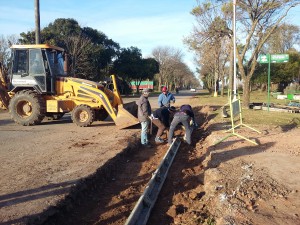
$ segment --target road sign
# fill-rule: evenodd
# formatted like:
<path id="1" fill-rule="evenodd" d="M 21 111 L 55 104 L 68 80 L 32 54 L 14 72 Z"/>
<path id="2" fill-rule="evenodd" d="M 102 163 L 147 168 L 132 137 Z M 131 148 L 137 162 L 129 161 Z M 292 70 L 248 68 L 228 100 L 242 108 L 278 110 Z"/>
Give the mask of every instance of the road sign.
<path id="1" fill-rule="evenodd" d="M 284 63 L 289 61 L 289 55 L 287 54 L 274 54 L 272 55 L 271 56 L 271 63 Z"/>
<path id="2" fill-rule="evenodd" d="M 262 63 L 268 64 L 268 110 L 269 112 L 270 98 L 270 77 L 271 63 L 285 63 L 289 61 L 289 55 L 287 54 L 271 54 L 273 55 L 268 54 L 266 55 L 259 55 L 258 60 L 259 63 L 264 64 Z"/>
<path id="3" fill-rule="evenodd" d="M 261 63 L 269 63 L 269 58 L 268 60 L 269 56 L 268 58 L 269 55 L 259 55 L 258 62 Z"/>
<path id="4" fill-rule="evenodd" d="M 270 55 L 269 54 L 265 55 L 260 55 L 258 59 L 258 62 L 263 64 L 264 63 L 269 63 L 269 56 L 271 59 L 270 63 L 285 63 L 289 61 L 289 55 L 287 54 L 274 54 Z"/>

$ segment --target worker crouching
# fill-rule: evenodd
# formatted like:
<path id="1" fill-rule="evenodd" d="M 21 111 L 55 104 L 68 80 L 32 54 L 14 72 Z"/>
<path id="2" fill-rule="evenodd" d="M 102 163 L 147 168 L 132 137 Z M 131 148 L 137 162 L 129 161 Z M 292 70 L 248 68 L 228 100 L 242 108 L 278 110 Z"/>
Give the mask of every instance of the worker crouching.
<path id="1" fill-rule="evenodd" d="M 191 143 L 191 135 L 194 127 L 198 126 L 197 125 L 195 122 L 194 115 L 192 108 L 190 105 L 183 105 L 180 107 L 180 111 L 176 113 L 175 114 L 170 126 L 168 138 L 168 144 L 171 145 L 173 137 L 174 131 L 177 125 L 181 123 L 184 126 L 185 130 L 185 134 L 184 139 L 186 142 L 186 143 L 190 145 Z"/>
<path id="2" fill-rule="evenodd" d="M 164 107 L 160 108 L 153 112 L 152 117 L 152 122 L 156 127 L 157 125 L 158 129 L 155 139 L 155 141 L 157 144 L 165 142 L 164 141 L 161 137 L 163 133 L 166 128 L 169 128 L 170 124 L 170 116 L 171 116 L 176 112 L 176 108 L 173 106 L 169 107 Z"/>

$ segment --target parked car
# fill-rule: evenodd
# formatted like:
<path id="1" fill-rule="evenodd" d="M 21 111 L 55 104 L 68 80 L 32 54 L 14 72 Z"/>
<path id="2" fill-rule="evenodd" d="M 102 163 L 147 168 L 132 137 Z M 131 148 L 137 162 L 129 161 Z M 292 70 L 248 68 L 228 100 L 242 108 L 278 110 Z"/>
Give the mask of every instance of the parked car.
<path id="1" fill-rule="evenodd" d="M 196 92 L 196 89 L 195 88 L 191 88 L 190 91 L 192 92 Z"/>

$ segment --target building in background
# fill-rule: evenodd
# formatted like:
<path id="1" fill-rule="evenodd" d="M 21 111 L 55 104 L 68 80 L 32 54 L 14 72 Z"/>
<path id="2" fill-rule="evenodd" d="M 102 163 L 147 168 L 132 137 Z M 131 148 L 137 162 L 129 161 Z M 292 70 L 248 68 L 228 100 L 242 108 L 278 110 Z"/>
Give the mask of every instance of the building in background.
<path id="1" fill-rule="evenodd" d="M 153 90 L 154 86 L 154 82 L 152 81 L 141 81 L 139 88 L 139 90 L 143 90 L 144 88 L 148 88 L 152 90 Z M 136 91 L 137 88 L 135 84 L 135 81 L 132 81 L 131 83 L 131 87 L 133 91 Z"/>

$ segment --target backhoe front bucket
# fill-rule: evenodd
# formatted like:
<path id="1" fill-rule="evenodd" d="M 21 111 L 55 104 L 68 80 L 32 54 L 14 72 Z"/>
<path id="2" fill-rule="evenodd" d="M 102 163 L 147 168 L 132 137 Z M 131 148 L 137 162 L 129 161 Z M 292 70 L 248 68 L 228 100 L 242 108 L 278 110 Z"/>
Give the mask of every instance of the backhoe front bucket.
<path id="1" fill-rule="evenodd" d="M 138 119 L 136 118 L 137 114 L 137 106 L 135 102 L 128 102 L 130 103 L 122 104 L 118 105 L 118 111 L 117 116 L 115 122 L 117 126 L 121 129 L 135 125 L 139 123 Z"/>

